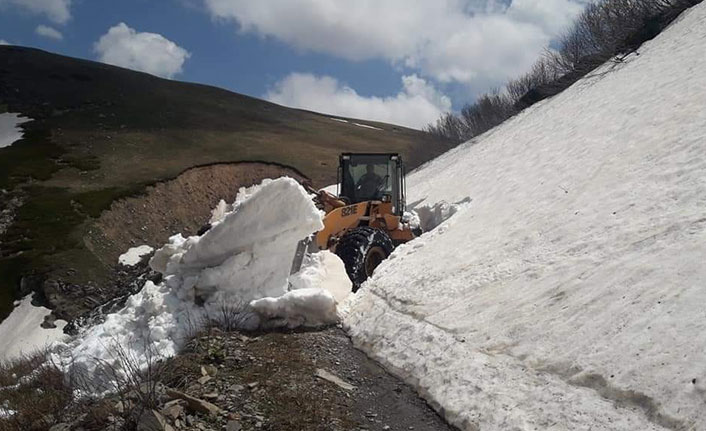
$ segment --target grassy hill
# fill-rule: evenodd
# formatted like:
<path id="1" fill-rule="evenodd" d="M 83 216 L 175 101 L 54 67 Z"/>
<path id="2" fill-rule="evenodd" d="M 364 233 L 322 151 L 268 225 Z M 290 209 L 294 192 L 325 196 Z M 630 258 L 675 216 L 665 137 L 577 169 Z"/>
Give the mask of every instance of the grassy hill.
<path id="1" fill-rule="evenodd" d="M 387 124 L 355 120 L 381 130 L 334 120 L 327 115 L 292 109 L 214 87 L 173 81 L 108 65 L 61 56 L 34 49 L 0 45 L 0 112 L 20 112 L 36 120 L 23 125 L 26 139 L 0 151 L 0 209 L 11 207 L 11 202 L 21 202 L 8 229 L 0 237 L 0 319 L 9 311 L 9 300 L 21 290 L 43 291 L 49 282 L 54 291 L 92 283 L 97 286 L 110 282 L 116 247 L 95 247 L 89 236 L 95 236 L 96 222 L 118 199 L 146 195 L 150 186 L 176 179 L 193 167 L 234 162 L 261 161 L 285 165 L 283 173 L 298 171 L 319 186 L 335 182 L 337 157 L 341 151 L 400 152 L 411 169 L 450 148 L 451 143 L 421 132 Z M 209 193 L 208 203 L 223 197 L 224 187 L 232 191 L 261 177 L 240 174 L 233 176 L 219 174 L 195 176 L 199 178 L 218 178 L 221 184 L 215 191 L 205 179 L 179 188 L 184 207 L 190 207 L 189 194 Z M 145 203 L 143 211 L 121 219 L 125 226 L 132 226 L 153 211 Z M 192 226 L 204 212 L 202 208 L 184 217 Z M 154 242 L 165 239 L 171 232 L 147 235 Z M 111 227 L 119 231 L 122 227 L 119 222 Z"/>

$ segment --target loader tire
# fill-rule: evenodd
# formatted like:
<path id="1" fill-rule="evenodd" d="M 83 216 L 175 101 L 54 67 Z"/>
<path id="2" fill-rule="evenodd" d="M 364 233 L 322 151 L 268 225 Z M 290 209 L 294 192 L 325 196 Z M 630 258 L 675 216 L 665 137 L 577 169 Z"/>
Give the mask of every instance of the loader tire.
<path id="1" fill-rule="evenodd" d="M 390 255 L 394 248 L 393 243 L 388 234 L 381 230 L 365 226 L 362 226 L 351 230 L 342 237 L 336 248 L 336 254 L 340 257 L 344 264 L 348 275 L 353 284 L 353 292 L 356 292 L 362 283 L 370 277 L 377 266 L 386 258 Z"/>

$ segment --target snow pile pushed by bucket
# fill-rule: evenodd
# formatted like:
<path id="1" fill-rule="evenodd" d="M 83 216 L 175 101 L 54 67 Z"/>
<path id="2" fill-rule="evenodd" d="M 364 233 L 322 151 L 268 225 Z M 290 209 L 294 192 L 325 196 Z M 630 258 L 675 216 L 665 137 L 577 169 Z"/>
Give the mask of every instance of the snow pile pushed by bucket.
<path id="1" fill-rule="evenodd" d="M 148 281 L 140 292 L 130 297 L 122 311 L 106 316 L 105 322 L 90 329 L 70 345 L 72 367 L 80 366 L 90 374 L 98 363 L 120 365 L 114 350 L 118 345 L 143 368 L 148 364 L 143 363 L 156 355 L 165 357 L 175 355 L 183 344 L 208 321 L 232 318 L 225 313 L 236 312 L 239 326 L 251 329 L 263 326 L 289 326 L 329 324 L 337 322 L 336 301 L 332 294 L 313 283 L 299 284 L 303 289 L 287 293 L 289 271 L 298 241 L 323 227 L 320 213 L 305 190 L 293 179 L 282 178 L 275 180 L 266 180 L 260 185 L 241 190 L 233 206 L 221 204 L 214 213 L 211 229 L 201 236 L 184 238 L 180 235 L 171 236 L 169 243 L 156 252 L 149 265 L 164 275 L 163 281 L 158 284 Z"/>

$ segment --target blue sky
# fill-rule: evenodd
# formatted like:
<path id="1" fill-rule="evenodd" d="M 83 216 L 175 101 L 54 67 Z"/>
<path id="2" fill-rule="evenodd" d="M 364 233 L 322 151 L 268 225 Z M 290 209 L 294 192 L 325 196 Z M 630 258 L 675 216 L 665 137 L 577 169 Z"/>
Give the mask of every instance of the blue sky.
<path id="1" fill-rule="evenodd" d="M 583 8 L 583 0 L 360 0 L 355 1 L 331 0 L 0 0 L 0 42 L 35 47 L 70 56 L 102 61 L 170 78 L 214 85 L 286 105 L 335 114 L 390 122 L 420 128 L 448 110 L 457 110 L 479 94 L 526 70 Z"/>

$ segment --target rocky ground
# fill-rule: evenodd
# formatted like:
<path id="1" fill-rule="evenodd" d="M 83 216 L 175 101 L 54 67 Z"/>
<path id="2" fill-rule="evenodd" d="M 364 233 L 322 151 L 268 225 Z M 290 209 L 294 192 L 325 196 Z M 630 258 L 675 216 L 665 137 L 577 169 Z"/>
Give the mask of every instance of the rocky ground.
<path id="1" fill-rule="evenodd" d="M 164 363 L 156 373 L 158 383 L 143 383 L 141 390 L 82 407 L 66 417 L 65 422 L 52 426 L 51 431 L 113 429 L 122 429 L 127 424 L 129 429 L 148 430 L 322 430 L 453 430 L 411 388 L 398 380 L 353 347 L 345 333 L 338 326 L 314 331 L 254 333 L 224 332 L 216 328 L 194 339 L 182 354 Z M 151 396 L 154 400 L 153 408 L 134 408 Z"/>

